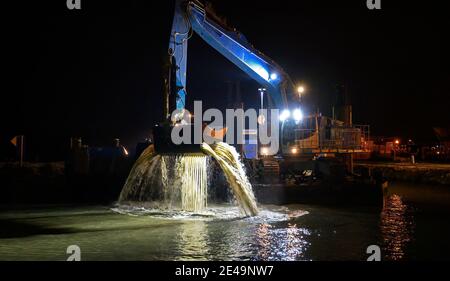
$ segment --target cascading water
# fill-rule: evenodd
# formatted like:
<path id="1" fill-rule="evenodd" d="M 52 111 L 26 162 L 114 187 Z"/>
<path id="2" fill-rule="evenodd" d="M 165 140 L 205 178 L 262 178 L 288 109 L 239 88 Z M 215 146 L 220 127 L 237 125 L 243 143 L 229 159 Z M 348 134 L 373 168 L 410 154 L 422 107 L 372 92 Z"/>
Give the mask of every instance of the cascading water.
<path id="1" fill-rule="evenodd" d="M 211 156 L 217 161 L 224 172 L 228 182 L 229 183 L 236 200 L 244 214 L 251 216 L 257 215 L 258 211 L 255 198 L 253 192 L 252 187 L 245 173 L 244 168 L 234 147 L 222 142 L 211 145 L 204 143 L 201 145 L 202 151 Z"/>
<path id="2" fill-rule="evenodd" d="M 156 154 L 152 144 L 143 152 L 134 165 L 117 202 L 122 205 L 136 205 L 152 209 L 169 210 L 176 210 L 200 213 L 207 207 L 208 191 L 208 180 L 209 156 L 213 157 L 219 164 L 224 173 L 242 213 L 247 216 L 253 216 L 259 214 L 251 185 L 248 180 L 238 154 L 233 147 L 225 143 L 219 143 L 210 145 L 203 143 L 200 147 L 205 154 Z"/>
<path id="3" fill-rule="evenodd" d="M 179 154 L 169 155 L 163 155 L 155 154 L 151 145 L 139 158 L 133 167 L 121 193 L 119 199 L 119 203 L 132 203 L 141 205 L 146 207 L 167 210 L 171 209 L 176 210 L 181 210 L 193 212 L 200 212 L 206 207 L 207 201 L 207 156 L 201 154 L 195 155 L 183 155 Z"/>

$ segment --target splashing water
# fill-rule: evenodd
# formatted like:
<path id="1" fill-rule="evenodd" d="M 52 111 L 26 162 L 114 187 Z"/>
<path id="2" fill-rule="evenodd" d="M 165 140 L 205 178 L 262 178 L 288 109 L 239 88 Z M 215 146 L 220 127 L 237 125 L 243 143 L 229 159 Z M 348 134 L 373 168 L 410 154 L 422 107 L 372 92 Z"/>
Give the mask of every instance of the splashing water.
<path id="1" fill-rule="evenodd" d="M 169 210 L 176 209 L 194 212 L 200 212 L 207 206 L 207 157 L 201 154 L 189 155 L 176 154 L 172 155 L 161 155 L 155 154 L 153 146 L 149 146 L 142 154 L 136 162 L 132 169 L 119 198 L 119 204 L 126 204 L 131 203 L 140 205 L 144 207 L 155 208 L 163 210 Z"/>
<path id="2" fill-rule="evenodd" d="M 246 216 L 254 216 L 258 214 L 258 211 L 255 198 L 252 189 L 252 187 L 247 177 L 242 164 L 239 159 L 239 156 L 234 147 L 222 142 L 218 142 L 210 146 L 204 142 L 201 146 L 203 152 L 212 156 L 217 161 L 224 172 L 228 182 L 239 205 L 239 206 Z"/>
<path id="3" fill-rule="evenodd" d="M 215 144 L 210 146 L 204 143 L 201 147 L 204 154 L 156 154 L 152 144 L 143 152 L 134 165 L 117 202 L 121 205 L 129 205 L 164 211 L 185 211 L 199 213 L 205 212 L 207 205 L 207 199 L 209 155 L 216 159 L 224 173 L 242 213 L 247 216 L 253 216 L 259 214 L 251 185 L 248 180 L 235 148 L 224 143 Z"/>

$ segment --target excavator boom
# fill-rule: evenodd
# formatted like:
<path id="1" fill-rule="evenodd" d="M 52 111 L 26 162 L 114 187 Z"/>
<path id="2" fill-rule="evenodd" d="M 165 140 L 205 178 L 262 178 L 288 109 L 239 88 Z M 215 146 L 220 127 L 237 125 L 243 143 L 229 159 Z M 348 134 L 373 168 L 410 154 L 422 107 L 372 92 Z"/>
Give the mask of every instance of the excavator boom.
<path id="1" fill-rule="evenodd" d="M 282 109 L 288 108 L 297 102 L 294 93 L 294 87 L 292 81 L 285 71 L 271 59 L 253 47 L 247 40 L 243 34 L 226 26 L 221 22 L 217 20 L 217 16 L 211 11 L 198 1 L 194 1 L 176 0 L 176 5 L 169 46 L 169 54 L 174 56 L 176 64 L 176 108 L 181 109 L 185 108 L 186 90 L 187 54 L 188 41 L 194 32 L 200 36 L 203 40 L 265 88 L 277 108 Z"/>

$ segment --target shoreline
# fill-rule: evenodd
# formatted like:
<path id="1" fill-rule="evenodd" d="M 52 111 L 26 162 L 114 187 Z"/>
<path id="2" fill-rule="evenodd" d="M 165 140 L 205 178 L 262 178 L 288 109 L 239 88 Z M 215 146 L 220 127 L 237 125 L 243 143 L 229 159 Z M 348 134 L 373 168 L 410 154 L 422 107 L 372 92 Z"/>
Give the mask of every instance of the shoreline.
<path id="1" fill-rule="evenodd" d="M 430 184 L 446 186 L 450 186 L 450 164 L 430 163 L 418 163 L 414 164 L 410 163 L 401 163 L 383 162 L 379 163 L 371 162 L 355 162 L 354 165 L 356 171 L 363 169 L 369 170 L 369 174 L 377 173 L 381 173 L 384 178 L 391 181 L 398 181 L 416 183 Z"/>

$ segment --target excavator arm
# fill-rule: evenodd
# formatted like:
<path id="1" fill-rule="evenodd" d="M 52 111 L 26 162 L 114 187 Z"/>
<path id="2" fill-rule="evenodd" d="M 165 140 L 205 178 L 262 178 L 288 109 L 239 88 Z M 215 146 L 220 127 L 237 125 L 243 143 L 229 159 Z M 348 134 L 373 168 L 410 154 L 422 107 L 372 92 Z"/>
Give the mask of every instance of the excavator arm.
<path id="1" fill-rule="evenodd" d="M 175 59 L 176 69 L 176 86 L 172 92 L 176 97 L 176 108 L 181 109 L 185 108 L 186 90 L 187 53 L 188 41 L 194 32 L 200 36 L 203 40 L 265 88 L 273 101 L 278 109 L 286 109 L 292 107 L 298 102 L 294 94 L 294 86 L 291 79 L 284 70 L 271 59 L 253 47 L 246 39 L 244 35 L 237 31 L 228 27 L 218 20 L 216 16 L 197 0 L 185 1 L 187 0 L 176 0 L 176 5 L 169 45 L 169 54 Z"/>

